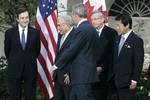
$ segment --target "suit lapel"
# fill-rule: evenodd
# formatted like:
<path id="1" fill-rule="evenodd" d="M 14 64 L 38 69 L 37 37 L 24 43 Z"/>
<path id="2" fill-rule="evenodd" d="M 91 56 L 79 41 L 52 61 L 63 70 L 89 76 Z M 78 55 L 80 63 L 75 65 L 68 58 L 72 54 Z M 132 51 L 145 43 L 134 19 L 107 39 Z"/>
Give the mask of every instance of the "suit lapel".
<path id="1" fill-rule="evenodd" d="M 63 49 L 63 47 L 64 49 L 70 39 L 74 30 L 74 28 L 73 28 L 65 40 L 60 49 L 61 52 Z"/>
<path id="2" fill-rule="evenodd" d="M 29 27 L 28 26 L 28 30 L 27 33 L 28 31 L 27 35 L 26 48 L 27 50 L 29 43 L 30 45 L 31 37 L 31 31 Z M 22 49 L 22 47 L 20 39 L 19 29 L 20 28 L 16 27 L 16 36 L 17 44 L 18 42 L 21 49 Z"/>
<path id="3" fill-rule="evenodd" d="M 19 28 L 17 26 L 16 29 L 14 30 L 16 30 L 15 34 L 16 40 L 19 45 L 19 46 L 22 50 L 22 47 L 20 39 Z"/>
<path id="4" fill-rule="evenodd" d="M 104 26 L 101 32 L 100 38 L 104 38 L 105 33 L 106 29 L 106 26 Z"/>
<path id="5" fill-rule="evenodd" d="M 120 40 L 120 36 L 117 36 L 116 39 L 115 46 L 114 50 L 115 48 L 114 53 L 115 58 L 118 58 L 118 48 Z"/>
<path id="6" fill-rule="evenodd" d="M 32 37 L 31 35 L 32 35 L 31 31 L 32 32 L 28 26 L 27 36 L 26 47 L 25 51 L 27 49 L 29 45 L 32 40 L 31 41 Z"/>
<path id="7" fill-rule="evenodd" d="M 133 32 L 130 33 L 130 34 L 123 45 L 123 46 L 120 52 L 119 57 L 121 56 L 128 47 L 126 46 L 130 46 L 132 38 Z"/>

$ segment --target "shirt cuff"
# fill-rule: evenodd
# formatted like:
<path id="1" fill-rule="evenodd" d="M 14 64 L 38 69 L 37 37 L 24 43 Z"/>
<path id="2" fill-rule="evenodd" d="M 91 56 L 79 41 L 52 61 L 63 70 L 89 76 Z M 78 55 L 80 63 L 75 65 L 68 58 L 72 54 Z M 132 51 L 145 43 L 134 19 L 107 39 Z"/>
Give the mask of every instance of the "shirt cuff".
<path id="1" fill-rule="evenodd" d="M 55 69 L 59 68 L 55 65 L 53 65 L 53 68 Z"/>

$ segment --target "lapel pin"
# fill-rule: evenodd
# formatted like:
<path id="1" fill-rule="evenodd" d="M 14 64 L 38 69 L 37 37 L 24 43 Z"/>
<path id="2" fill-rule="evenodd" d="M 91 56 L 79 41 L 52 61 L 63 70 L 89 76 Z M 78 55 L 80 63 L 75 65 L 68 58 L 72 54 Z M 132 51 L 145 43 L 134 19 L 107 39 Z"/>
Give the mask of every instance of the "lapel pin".
<path id="1" fill-rule="evenodd" d="M 127 48 L 131 48 L 131 46 L 130 45 L 126 45 Z"/>

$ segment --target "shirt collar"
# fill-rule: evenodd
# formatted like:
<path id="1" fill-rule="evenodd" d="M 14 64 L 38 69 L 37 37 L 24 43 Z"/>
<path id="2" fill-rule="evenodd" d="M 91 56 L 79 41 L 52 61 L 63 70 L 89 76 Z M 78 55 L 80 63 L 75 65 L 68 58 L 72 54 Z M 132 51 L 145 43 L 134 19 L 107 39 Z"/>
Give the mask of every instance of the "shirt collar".
<path id="1" fill-rule="evenodd" d="M 85 18 L 81 20 L 80 20 L 78 24 L 77 23 L 77 27 L 83 22 L 88 20 Z"/>
<path id="2" fill-rule="evenodd" d="M 22 32 L 24 28 L 24 31 L 26 34 L 28 27 L 23 28 L 19 25 L 21 24 L 18 24 L 19 32 Z"/>
<path id="3" fill-rule="evenodd" d="M 72 27 L 71 27 L 69 31 L 64 35 L 64 41 L 72 30 L 74 28 Z"/>
<path id="4" fill-rule="evenodd" d="M 122 35 L 125 39 L 126 40 L 132 31 L 133 30 L 129 30 L 128 32 Z"/>
<path id="5" fill-rule="evenodd" d="M 104 27 L 104 25 L 98 30 L 98 31 L 100 35 Z"/>

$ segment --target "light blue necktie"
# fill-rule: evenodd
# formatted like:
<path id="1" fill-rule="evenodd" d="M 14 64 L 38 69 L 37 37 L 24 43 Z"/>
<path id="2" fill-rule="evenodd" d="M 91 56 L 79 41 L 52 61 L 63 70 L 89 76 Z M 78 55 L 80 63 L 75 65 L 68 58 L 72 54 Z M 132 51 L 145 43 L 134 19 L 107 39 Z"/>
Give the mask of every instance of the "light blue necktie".
<path id="1" fill-rule="evenodd" d="M 122 48 L 124 44 L 125 40 L 125 39 L 122 35 L 119 43 L 118 54 L 119 55 Z"/>
<path id="2" fill-rule="evenodd" d="M 25 50 L 25 45 L 26 45 L 25 41 L 25 37 L 24 28 L 22 31 L 21 41 L 22 49 Z"/>

